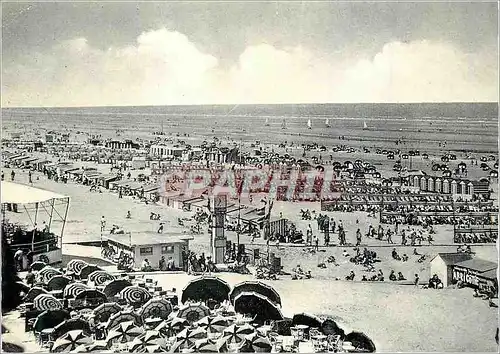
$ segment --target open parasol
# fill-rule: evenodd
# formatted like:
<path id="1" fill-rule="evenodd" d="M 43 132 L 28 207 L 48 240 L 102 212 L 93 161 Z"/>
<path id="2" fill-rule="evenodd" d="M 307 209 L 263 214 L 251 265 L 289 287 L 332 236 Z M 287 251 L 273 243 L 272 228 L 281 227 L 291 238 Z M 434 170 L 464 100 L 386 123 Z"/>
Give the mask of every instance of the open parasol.
<path id="1" fill-rule="evenodd" d="M 151 299 L 142 306 L 139 312 L 143 320 L 147 318 L 156 318 L 167 319 L 169 315 L 172 311 L 172 304 L 168 300 L 160 298 Z"/>
<path id="2" fill-rule="evenodd" d="M 68 311 L 61 309 L 57 310 L 47 310 L 43 312 L 37 316 L 33 325 L 33 332 L 40 332 L 44 329 L 50 328 L 54 328 L 61 323 L 70 318 L 70 314 Z"/>
<path id="3" fill-rule="evenodd" d="M 132 286 L 132 283 L 127 280 L 121 279 L 117 279 L 107 283 L 103 290 L 103 291 L 108 298 L 115 296 L 120 293 L 123 289 L 127 287 Z"/>
<path id="4" fill-rule="evenodd" d="M 74 260 L 70 260 L 66 266 L 66 274 L 71 275 L 75 275 L 80 276 L 82 269 L 88 265 L 88 263 L 82 260 L 78 259 L 72 259 Z"/>
<path id="5" fill-rule="evenodd" d="M 116 343 L 126 343 L 132 341 L 136 337 L 144 333 L 144 329 L 135 325 L 134 321 L 125 321 L 127 322 L 122 322 L 117 326 L 108 332 L 106 339 L 109 345 Z"/>
<path id="6" fill-rule="evenodd" d="M 41 311 L 48 310 L 56 310 L 64 308 L 57 298 L 49 294 L 40 294 L 34 298 L 33 303 L 34 308 Z"/>
<path id="7" fill-rule="evenodd" d="M 23 299 L 23 302 L 33 302 L 33 301 L 38 295 L 43 294 L 48 294 L 47 290 L 46 290 L 43 288 L 35 286 L 35 287 L 30 288 L 30 289 Z"/>
<path id="8" fill-rule="evenodd" d="M 210 333 L 221 333 L 226 328 L 230 325 L 230 319 L 225 317 L 219 316 L 206 316 L 195 323 L 198 327 L 202 328 Z"/>
<path id="9" fill-rule="evenodd" d="M 183 288 L 181 301 L 184 303 L 190 300 L 193 301 L 203 301 L 214 300 L 220 303 L 229 299 L 229 294 L 231 290 L 229 284 L 220 278 L 212 276 L 203 276 L 190 281 L 184 289 Z"/>
<path id="10" fill-rule="evenodd" d="M 51 349 L 52 352 L 69 352 L 73 350 L 78 346 L 84 344 L 88 344 L 92 343 L 92 338 L 84 334 L 83 330 L 73 330 L 75 331 L 70 331 L 65 334 L 57 339 L 54 343 Z"/>
<path id="11" fill-rule="evenodd" d="M 75 330 L 82 330 L 86 334 L 90 334 L 91 331 L 89 323 L 81 318 L 71 318 L 57 325 L 54 329 L 53 335 L 55 338 L 59 338 L 68 332 Z"/>
<path id="12" fill-rule="evenodd" d="M 240 348 L 240 352 L 264 352 L 271 353 L 272 345 L 270 341 L 267 337 L 260 335 L 256 332 L 246 336 L 241 344 Z"/>
<path id="13" fill-rule="evenodd" d="M 195 352 L 200 353 L 215 353 L 219 352 L 219 348 L 216 341 L 211 339 L 205 338 L 197 340 L 196 340 L 194 344 L 194 348 Z"/>
<path id="14" fill-rule="evenodd" d="M 82 344 L 75 348 L 76 349 L 71 352 L 74 353 L 82 353 L 101 352 L 107 350 L 108 348 L 106 341 L 103 341 L 100 340 L 96 341 L 92 342 L 94 343 L 86 344 Z"/>
<path id="15" fill-rule="evenodd" d="M 283 316 L 279 307 L 265 296 L 254 292 L 244 292 L 239 294 L 235 297 L 234 306 L 236 312 L 246 315 L 250 315 L 256 323 L 263 323 L 272 320 L 283 320 Z"/>
<path id="16" fill-rule="evenodd" d="M 236 296 L 244 292 L 254 292 L 262 295 L 266 297 L 274 303 L 281 306 L 281 299 L 279 294 L 274 288 L 269 285 L 259 281 L 244 281 L 234 286 L 234 287 L 230 294 L 230 299 L 233 304 Z"/>
<path id="17" fill-rule="evenodd" d="M 129 304 L 137 304 L 146 303 L 152 296 L 146 289 L 138 286 L 129 286 L 120 291 L 120 298 L 124 300 Z"/>
<path id="18" fill-rule="evenodd" d="M 62 275 L 62 273 L 58 270 L 50 266 L 46 266 L 38 272 L 37 277 L 39 282 L 43 282 L 41 283 L 47 284 L 49 280 L 53 277 L 57 275 Z"/>
<path id="19" fill-rule="evenodd" d="M 322 324 L 322 320 L 318 317 L 317 316 L 305 313 L 298 313 L 300 314 L 295 314 L 292 319 L 292 324 L 293 326 L 300 325 L 305 325 L 310 327 L 311 328 L 316 328 L 321 329 Z"/>
<path id="20" fill-rule="evenodd" d="M 375 344 L 373 342 L 367 335 L 361 332 L 359 332 L 353 331 L 345 336 L 344 341 L 347 342 L 351 342 L 354 347 L 358 350 L 360 350 L 366 352 L 375 352 L 376 350 Z"/>
<path id="21" fill-rule="evenodd" d="M 63 294 L 64 298 L 76 298 L 80 293 L 84 292 L 90 288 L 86 285 L 84 284 L 79 282 L 76 282 L 68 284 L 64 289 Z"/>
<path id="22" fill-rule="evenodd" d="M 75 298 L 76 299 L 91 301 L 95 301 L 103 303 L 106 301 L 106 295 L 102 292 L 98 290 L 94 289 L 86 289 L 78 294 Z"/>
<path id="23" fill-rule="evenodd" d="M 111 316 L 118 312 L 122 311 L 122 307 L 119 304 L 115 303 L 104 303 L 94 308 L 93 312 L 95 317 L 98 322 L 104 322 L 108 321 Z"/>
<path id="24" fill-rule="evenodd" d="M 186 305 L 179 309 L 177 316 L 178 317 L 186 319 L 191 324 L 210 314 L 210 312 L 209 308 L 202 304 L 192 303 L 194 304 L 190 304 Z"/>
<path id="25" fill-rule="evenodd" d="M 30 265 L 30 269 L 33 271 L 39 271 L 48 265 L 44 262 L 40 261 L 35 261 Z"/>
<path id="26" fill-rule="evenodd" d="M 115 277 L 109 273 L 105 271 L 99 270 L 93 272 L 88 275 L 88 281 L 92 282 L 97 286 L 99 286 L 105 284 L 106 282 L 115 280 Z"/>
<path id="27" fill-rule="evenodd" d="M 137 325 L 141 325 L 142 321 L 140 317 L 136 313 L 128 311 L 121 311 L 119 312 L 114 314 L 110 316 L 106 327 L 107 329 L 111 329 L 119 325 L 120 323 L 125 322 L 132 321 Z"/>
<path id="28" fill-rule="evenodd" d="M 171 349 L 174 352 L 186 348 L 191 348 L 194 344 L 196 340 L 206 338 L 208 334 L 200 328 L 196 328 L 194 329 L 190 328 L 186 328 L 176 335 L 175 341 Z"/>
<path id="29" fill-rule="evenodd" d="M 165 347 L 165 339 L 161 336 L 159 332 L 154 330 L 149 330 L 139 336 L 135 337 L 131 343 L 129 343 L 129 351 L 132 352 L 141 351 L 148 347 L 155 346 L 157 345 L 161 347 Z"/>
<path id="30" fill-rule="evenodd" d="M 69 278 L 63 275 L 54 275 L 47 283 L 47 288 L 49 291 L 58 290 L 63 290 L 72 280 Z"/>
<path id="31" fill-rule="evenodd" d="M 188 321 L 182 318 L 176 317 L 174 317 L 167 320 L 161 322 L 155 329 L 155 330 L 161 332 L 159 333 L 165 337 L 170 337 L 182 331 L 185 327 L 189 326 L 189 325 Z"/>
<path id="32" fill-rule="evenodd" d="M 102 269 L 96 265 L 88 264 L 81 269 L 80 274 L 80 279 L 87 279 L 90 274 L 96 271 L 101 271 Z"/>
<path id="33" fill-rule="evenodd" d="M 255 333 L 255 328 L 248 324 L 240 325 L 234 324 L 223 330 L 222 338 L 225 338 L 226 343 L 239 343 L 243 341 L 245 337 L 250 334 Z"/>

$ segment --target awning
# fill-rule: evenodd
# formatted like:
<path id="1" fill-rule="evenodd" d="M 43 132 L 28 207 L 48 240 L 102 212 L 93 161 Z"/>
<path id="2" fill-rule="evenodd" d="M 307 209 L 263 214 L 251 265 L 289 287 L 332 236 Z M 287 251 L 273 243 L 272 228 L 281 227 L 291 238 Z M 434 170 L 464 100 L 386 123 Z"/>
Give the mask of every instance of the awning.
<path id="1" fill-rule="evenodd" d="M 42 202 L 53 199 L 69 198 L 69 197 L 50 191 L 45 190 L 25 185 L 5 181 L 1 181 L 1 203 L 5 203 L 28 204 L 33 203 Z"/>

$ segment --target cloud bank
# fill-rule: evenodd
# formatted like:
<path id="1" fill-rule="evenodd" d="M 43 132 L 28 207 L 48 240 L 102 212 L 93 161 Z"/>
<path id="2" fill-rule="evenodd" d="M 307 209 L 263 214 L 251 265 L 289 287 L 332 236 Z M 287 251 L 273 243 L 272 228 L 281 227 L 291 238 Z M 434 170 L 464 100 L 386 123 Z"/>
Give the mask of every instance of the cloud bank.
<path id="1" fill-rule="evenodd" d="M 421 40 L 407 43 L 395 42 L 388 43 L 372 58 L 359 58 L 331 59 L 300 46 L 279 48 L 266 44 L 248 46 L 230 68 L 222 68 L 217 57 L 203 52 L 184 34 L 163 29 L 141 33 L 134 45 L 101 50 L 90 46 L 85 37 L 62 41 L 48 51 L 31 53 L 12 61 L 4 60 L 2 70 L 2 106 L 94 106 L 117 105 L 147 105 L 287 103 L 428 102 L 498 101 L 498 69 L 496 52 L 466 53 L 448 43 Z"/>

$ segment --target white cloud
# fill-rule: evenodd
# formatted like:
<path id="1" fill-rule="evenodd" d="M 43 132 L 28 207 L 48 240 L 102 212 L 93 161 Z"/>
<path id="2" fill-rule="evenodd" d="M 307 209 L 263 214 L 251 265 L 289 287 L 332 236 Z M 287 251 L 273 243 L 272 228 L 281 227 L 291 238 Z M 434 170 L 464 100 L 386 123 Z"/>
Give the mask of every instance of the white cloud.
<path id="1" fill-rule="evenodd" d="M 290 48 L 277 48 L 265 44 L 247 47 L 232 68 L 224 70 L 218 66 L 218 58 L 200 51 L 184 34 L 162 29 L 144 33 L 139 36 L 135 45 L 101 50 L 91 47 L 84 38 L 63 41 L 47 52 L 30 54 L 17 63 L 4 62 L 2 86 L 2 105 L 7 106 L 70 106 L 235 103 L 371 102 L 496 101 L 498 96 L 498 71 L 495 53 L 466 54 L 450 44 L 437 42 L 421 41 L 406 43 L 394 42 L 386 44 L 379 53 L 372 58 L 338 61 L 330 60 L 299 46 Z"/>

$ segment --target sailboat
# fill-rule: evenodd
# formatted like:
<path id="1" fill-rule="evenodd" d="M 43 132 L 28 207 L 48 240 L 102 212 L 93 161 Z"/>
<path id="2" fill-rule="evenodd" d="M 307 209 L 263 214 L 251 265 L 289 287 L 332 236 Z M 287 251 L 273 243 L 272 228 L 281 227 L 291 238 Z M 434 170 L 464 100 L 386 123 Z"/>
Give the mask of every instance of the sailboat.
<path id="1" fill-rule="evenodd" d="M 330 127 L 329 121 L 328 117 L 325 122 L 325 125 L 328 127 Z"/>
<path id="2" fill-rule="evenodd" d="M 282 129 L 286 129 L 286 123 L 285 119 L 283 119 L 282 124 Z"/>
<path id="3" fill-rule="evenodd" d="M 366 130 L 368 129 L 368 127 L 365 120 L 363 124 L 363 129 Z"/>
<path id="4" fill-rule="evenodd" d="M 270 125 L 269 122 L 269 118 L 266 117 L 265 126 L 269 126 Z"/>
<path id="5" fill-rule="evenodd" d="M 310 119 L 309 119 L 307 124 L 308 128 L 308 129 L 312 129 L 312 124 Z"/>

